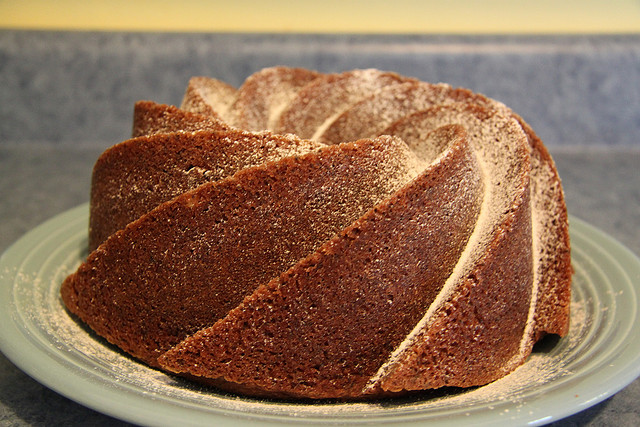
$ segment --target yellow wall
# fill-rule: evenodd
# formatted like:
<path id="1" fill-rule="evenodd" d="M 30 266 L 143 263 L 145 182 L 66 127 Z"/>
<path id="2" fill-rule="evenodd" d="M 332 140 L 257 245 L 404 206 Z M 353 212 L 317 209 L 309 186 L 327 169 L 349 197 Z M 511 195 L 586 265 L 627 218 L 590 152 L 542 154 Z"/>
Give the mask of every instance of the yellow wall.
<path id="1" fill-rule="evenodd" d="M 637 33 L 640 29 L 640 0 L 526 0 L 443 0 L 439 1 L 417 0 L 304 0 L 293 1 L 277 0 L 238 0 L 216 1 L 194 0 L 170 1 L 116 0 L 112 1 L 70 0 L 0 0 L 0 28 L 99 30 L 274 32 L 427 33 Z"/>

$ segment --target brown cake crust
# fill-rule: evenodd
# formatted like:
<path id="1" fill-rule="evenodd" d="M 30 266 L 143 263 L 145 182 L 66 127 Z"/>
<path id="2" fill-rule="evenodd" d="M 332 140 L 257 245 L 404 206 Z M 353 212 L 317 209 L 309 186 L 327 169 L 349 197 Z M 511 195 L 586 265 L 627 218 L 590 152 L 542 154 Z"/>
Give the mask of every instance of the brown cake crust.
<path id="1" fill-rule="evenodd" d="M 189 112 L 170 105 L 156 103 L 152 101 L 137 101 L 134 106 L 132 137 L 147 136 L 157 134 L 172 132 L 192 132 L 206 130 L 214 131 L 221 130 L 227 130 L 232 127 L 212 116 Z"/>
<path id="2" fill-rule="evenodd" d="M 333 397 L 347 398 L 362 397 L 365 384 L 391 352 L 404 338 L 438 294 L 442 283 L 454 267 L 475 225 L 481 202 L 482 183 L 473 152 L 469 148 L 461 126 L 440 129 L 431 136 L 445 139 L 452 144 L 443 157 L 408 185 L 370 211 L 316 251 L 267 285 L 259 288 L 221 321 L 187 339 L 161 357 L 160 362 L 164 368 L 207 378 L 218 378 L 247 387 L 287 396 L 320 398 Z"/>
<path id="3" fill-rule="evenodd" d="M 89 250 L 93 251 L 112 234 L 129 224 L 162 203 L 206 183 L 222 179 L 246 168 L 292 156 L 301 155 L 319 149 L 325 145 L 316 142 L 300 140 L 292 136 L 275 135 L 268 133 L 250 133 L 238 130 L 229 130 L 161 133 L 131 139 L 110 148 L 99 157 L 93 169 L 91 192 L 89 237 Z"/>
<path id="4" fill-rule="evenodd" d="M 278 275 L 364 213 L 371 206 L 377 204 L 413 176 L 412 164 L 415 159 L 402 141 L 386 137 L 328 147 L 302 156 L 290 157 L 243 170 L 226 179 L 202 185 L 159 206 L 111 236 L 91 254 L 75 273 L 64 281 L 61 292 L 66 306 L 98 333 L 127 352 L 153 366 L 157 366 L 157 357 L 189 335 L 223 317 L 257 287 Z M 345 198 L 344 188 L 349 188 L 349 197 Z"/>

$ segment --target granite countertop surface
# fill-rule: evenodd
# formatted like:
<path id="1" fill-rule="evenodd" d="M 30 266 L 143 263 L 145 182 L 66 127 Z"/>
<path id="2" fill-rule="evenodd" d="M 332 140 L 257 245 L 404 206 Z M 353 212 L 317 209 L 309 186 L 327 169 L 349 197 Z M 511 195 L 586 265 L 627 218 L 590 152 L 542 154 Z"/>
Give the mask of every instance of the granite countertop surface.
<path id="1" fill-rule="evenodd" d="M 0 31 L 0 253 L 41 222 L 88 201 L 91 169 L 97 157 L 106 147 L 127 137 L 132 102 L 158 92 L 157 102 L 177 103 L 187 75 L 246 75 L 253 69 L 279 62 L 321 69 L 355 68 L 370 64 L 426 79 L 418 70 L 433 74 L 434 79 L 473 88 L 501 99 L 526 117 L 547 143 L 563 181 L 569 213 L 602 230 L 636 254 L 640 254 L 640 110 L 640 38 L 521 39 L 496 39 L 422 38 L 394 39 L 392 44 L 376 38 L 366 42 L 349 37 L 318 40 L 292 37 L 276 39 L 257 36 L 222 37 L 211 40 L 211 36 L 123 35 L 79 34 Z M 16 426 L 83 425 L 129 425 L 71 401 L 30 378 L 0 353 L 0 425 Z M 640 379 L 636 379 L 618 393 L 567 418 L 551 423 L 555 426 L 640 426 Z M 526 95 L 522 97 L 519 87 L 492 77 L 503 66 L 523 79 Z M 354 44 L 356 49 L 349 59 L 341 58 Z M 476 73 L 468 78 L 470 66 Z M 206 68 L 207 60 L 216 64 Z M 158 69 L 172 73 L 153 72 Z"/>

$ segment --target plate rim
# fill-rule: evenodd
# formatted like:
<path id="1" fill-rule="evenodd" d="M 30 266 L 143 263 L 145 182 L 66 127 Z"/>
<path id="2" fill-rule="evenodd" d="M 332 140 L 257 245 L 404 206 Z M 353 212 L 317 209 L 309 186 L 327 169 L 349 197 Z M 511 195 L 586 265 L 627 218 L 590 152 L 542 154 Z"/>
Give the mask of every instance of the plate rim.
<path id="1" fill-rule="evenodd" d="M 15 277 L 8 268 L 18 260 L 22 260 L 37 243 L 33 242 L 41 235 L 51 234 L 51 230 L 74 221 L 88 222 L 89 203 L 84 203 L 50 218 L 26 233 L 6 249 L 0 257 L 0 296 L 0 324 L 5 325 L 0 330 L 0 351 L 21 370 L 45 386 L 84 406 L 118 419 L 141 424 L 153 424 L 158 417 L 157 400 L 151 395 L 145 400 L 146 404 L 137 406 L 134 410 L 129 410 L 121 405 L 127 394 L 139 397 L 138 393 L 118 387 L 105 387 L 104 381 L 98 381 L 94 378 L 81 376 L 82 373 L 74 372 L 74 368 L 52 358 L 46 367 L 34 366 L 33 357 L 24 357 L 24 352 L 18 351 L 13 340 L 23 338 L 29 347 L 34 345 L 24 338 L 12 311 L 8 309 L 13 301 L 9 297 L 12 292 L 4 282 Z M 572 415 L 599 403 L 615 394 L 635 380 L 640 374 L 640 353 L 636 358 L 625 361 L 626 375 L 620 379 L 620 372 L 624 369 L 618 368 L 615 384 L 600 391 L 585 394 L 572 405 L 564 410 L 557 409 L 552 416 L 519 420 L 534 425 L 544 424 Z M 619 262 L 635 272 L 634 278 L 640 278 L 640 259 L 632 251 L 612 237 L 596 227 L 570 214 L 570 233 L 579 235 L 584 234 L 590 235 L 605 249 L 624 259 Z M 240 421 L 249 425 L 255 422 L 274 422 L 279 424 L 291 419 L 279 416 L 257 418 L 239 413 L 216 413 L 191 410 L 183 405 L 172 404 L 165 399 L 161 401 L 165 408 L 162 413 L 169 411 L 178 416 L 189 415 L 191 423 L 196 424 L 214 421 L 221 425 L 236 425 Z M 76 380 L 82 382 L 82 387 L 59 380 L 57 371 L 63 371 Z M 636 292 L 640 292 L 640 284 L 629 280 Z M 426 423 L 428 420 L 414 420 L 418 423 Z M 294 419 L 298 422 L 310 422 L 303 419 Z M 411 420 L 403 420 L 404 424 L 411 423 Z M 572 247 L 575 241 L 572 235 Z"/>

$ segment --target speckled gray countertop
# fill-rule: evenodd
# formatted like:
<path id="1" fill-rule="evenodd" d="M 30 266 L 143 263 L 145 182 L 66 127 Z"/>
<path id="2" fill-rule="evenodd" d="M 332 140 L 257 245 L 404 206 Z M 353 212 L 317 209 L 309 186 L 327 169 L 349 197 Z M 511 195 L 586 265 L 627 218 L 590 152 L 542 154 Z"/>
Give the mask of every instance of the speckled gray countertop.
<path id="1" fill-rule="evenodd" d="M 566 37 L 304 36 L 90 33 L 56 33 L 0 31 L 0 253 L 32 228 L 55 215 L 87 201 L 91 169 L 97 156 L 107 147 L 126 138 L 130 130 L 131 108 L 137 98 L 178 104 L 189 75 L 211 75 L 238 84 L 255 69 L 277 64 L 295 65 L 331 71 L 360 67 L 388 69 L 430 81 L 444 81 L 488 94 L 507 103 L 524 116 L 546 141 L 562 177 L 570 213 L 605 231 L 635 253 L 640 254 L 640 82 L 640 37 Z M 31 379 L 0 354 L 0 425 L 116 425 L 120 422 L 68 400 Z M 640 426 L 640 382 L 638 378 L 613 397 L 553 425 Z"/>

